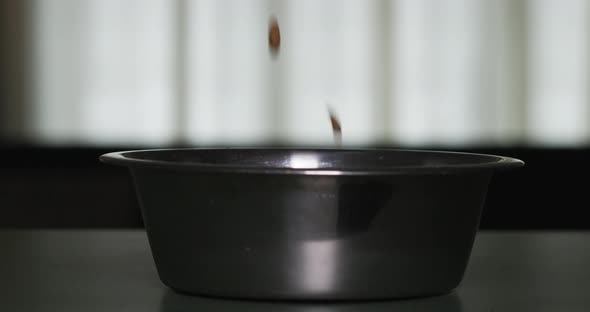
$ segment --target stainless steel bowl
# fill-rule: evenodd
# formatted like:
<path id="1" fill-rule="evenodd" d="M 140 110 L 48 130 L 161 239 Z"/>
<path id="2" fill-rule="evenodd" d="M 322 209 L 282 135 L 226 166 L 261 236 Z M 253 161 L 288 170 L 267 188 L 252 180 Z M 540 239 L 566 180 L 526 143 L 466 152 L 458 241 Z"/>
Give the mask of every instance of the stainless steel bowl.
<path id="1" fill-rule="evenodd" d="M 153 256 L 162 282 L 175 290 L 187 293 L 229 297 L 267 299 L 344 300 L 412 297 L 434 295 L 449 292 L 459 284 L 466 268 L 477 229 L 489 181 L 496 170 L 522 167 L 523 161 L 502 156 L 434 151 L 359 149 L 171 149 L 116 152 L 100 156 L 105 163 L 128 166 L 133 175 Z"/>

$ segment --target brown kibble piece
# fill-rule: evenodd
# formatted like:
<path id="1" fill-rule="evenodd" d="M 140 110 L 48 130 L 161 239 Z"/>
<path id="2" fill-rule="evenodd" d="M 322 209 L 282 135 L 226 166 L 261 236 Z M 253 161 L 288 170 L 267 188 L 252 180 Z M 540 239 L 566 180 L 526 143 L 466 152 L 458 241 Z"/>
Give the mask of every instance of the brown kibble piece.
<path id="1" fill-rule="evenodd" d="M 330 117 L 332 128 L 334 132 L 341 133 L 341 126 L 337 118 L 331 114 Z"/>
<path id="2" fill-rule="evenodd" d="M 341 126 L 340 122 L 333 112 L 328 108 L 328 111 L 330 119 L 333 132 L 334 142 L 339 146 L 341 145 L 342 133 Z"/>
<path id="3" fill-rule="evenodd" d="M 272 52 L 277 53 L 280 47 L 281 39 L 280 30 L 278 22 L 276 18 L 272 16 L 269 26 L 269 47 Z"/>

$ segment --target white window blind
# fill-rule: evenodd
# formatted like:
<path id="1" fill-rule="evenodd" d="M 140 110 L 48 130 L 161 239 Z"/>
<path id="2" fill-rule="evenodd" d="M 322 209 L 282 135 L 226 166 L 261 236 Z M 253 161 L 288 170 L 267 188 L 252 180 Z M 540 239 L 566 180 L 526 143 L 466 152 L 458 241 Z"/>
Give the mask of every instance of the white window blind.
<path id="1" fill-rule="evenodd" d="M 369 0 L 123 0 L 34 0 L 34 132 L 40 141 L 60 143 L 121 144 L 168 144 L 180 140 L 196 145 L 219 144 L 263 144 L 277 141 L 288 144 L 332 144 L 332 136 L 326 106 L 336 111 L 343 125 L 343 144 L 348 145 L 392 144 L 413 145 L 516 144 L 583 145 L 589 141 L 590 2 L 583 0 Z M 281 30 L 281 53 L 274 59 L 268 51 L 268 24 L 271 16 L 277 16 Z"/>

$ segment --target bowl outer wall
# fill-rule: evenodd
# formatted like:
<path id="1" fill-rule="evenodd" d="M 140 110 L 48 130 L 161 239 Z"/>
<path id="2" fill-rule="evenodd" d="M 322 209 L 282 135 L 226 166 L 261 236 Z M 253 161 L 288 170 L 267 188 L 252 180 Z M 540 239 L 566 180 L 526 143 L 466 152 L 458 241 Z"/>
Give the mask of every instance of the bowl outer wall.
<path id="1" fill-rule="evenodd" d="M 189 293 L 239 298 L 316 300 L 342 300 L 416 297 L 448 292 L 459 284 L 466 268 L 478 225 L 492 170 L 469 171 L 456 173 L 369 175 L 292 175 L 221 172 L 182 171 L 163 168 L 140 167 L 131 167 L 152 252 L 161 280 L 175 290 Z"/>

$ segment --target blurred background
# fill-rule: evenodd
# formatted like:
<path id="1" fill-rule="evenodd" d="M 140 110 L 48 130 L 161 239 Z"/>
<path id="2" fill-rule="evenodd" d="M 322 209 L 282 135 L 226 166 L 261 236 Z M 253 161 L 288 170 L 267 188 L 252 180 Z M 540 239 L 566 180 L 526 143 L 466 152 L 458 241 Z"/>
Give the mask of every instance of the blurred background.
<path id="1" fill-rule="evenodd" d="M 281 146 L 320 147 L 333 146 L 332 131 L 327 111 L 328 106 L 338 115 L 343 127 L 343 146 L 440 149 L 499 154 L 521 158 L 528 164 L 518 172 L 501 174 L 492 184 L 482 221 L 482 229 L 589 228 L 586 177 L 590 170 L 590 6 L 589 0 L 285 0 L 11 0 L 0 3 L 0 227 L 137 227 L 142 225 L 132 183 L 125 169 L 98 164 L 98 155 L 110 151 L 141 148 L 234 146 Z M 268 25 L 273 15 L 280 22 L 281 44 L 279 55 L 272 56 L 268 47 Z"/>

